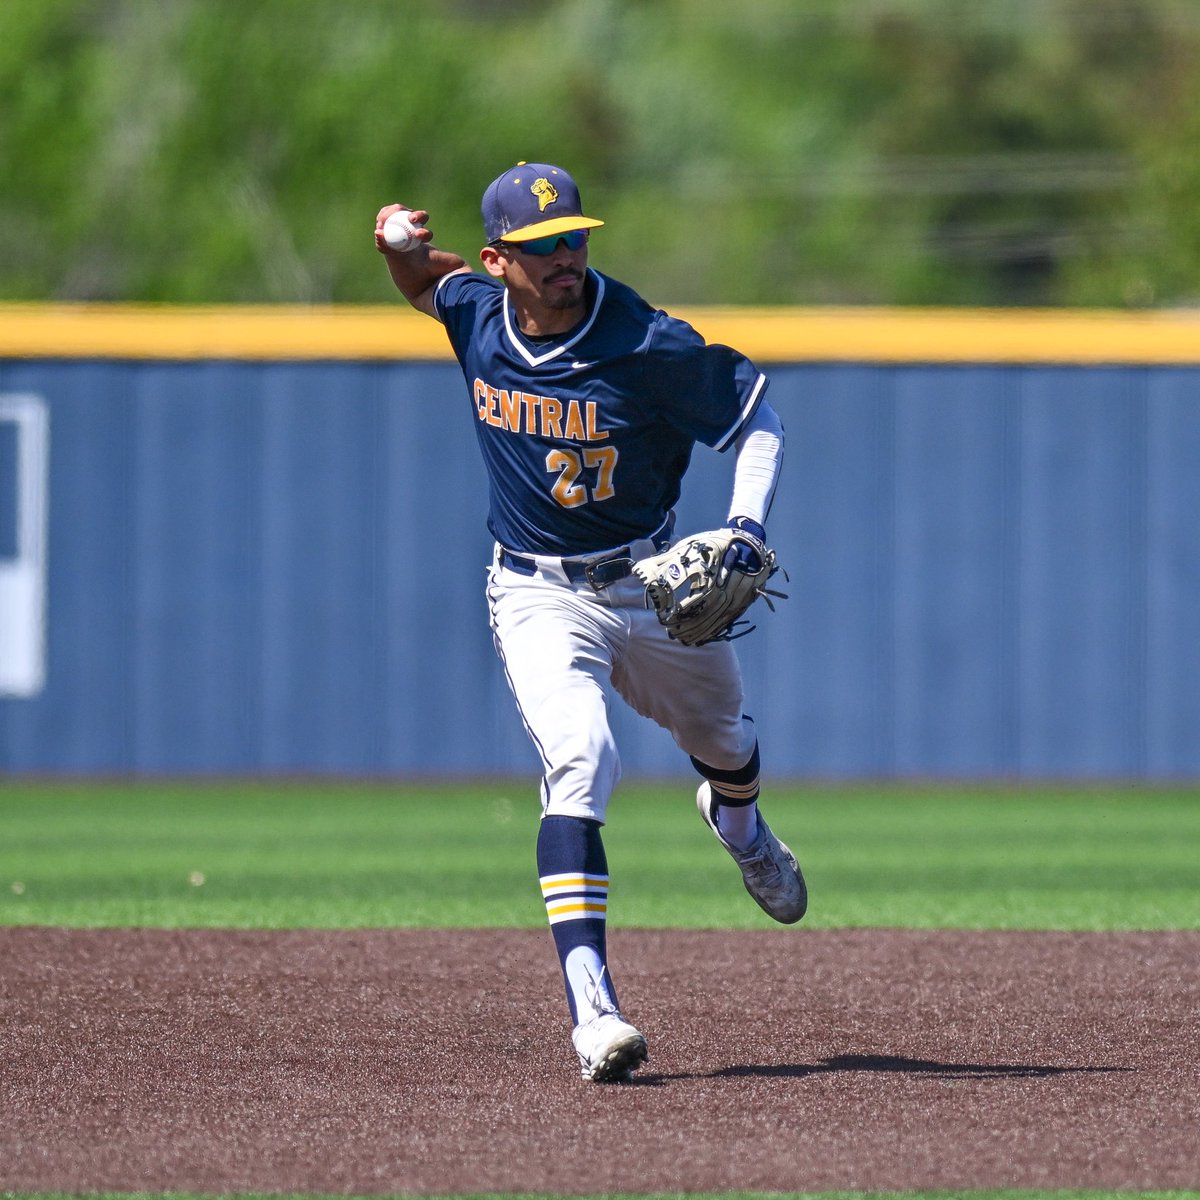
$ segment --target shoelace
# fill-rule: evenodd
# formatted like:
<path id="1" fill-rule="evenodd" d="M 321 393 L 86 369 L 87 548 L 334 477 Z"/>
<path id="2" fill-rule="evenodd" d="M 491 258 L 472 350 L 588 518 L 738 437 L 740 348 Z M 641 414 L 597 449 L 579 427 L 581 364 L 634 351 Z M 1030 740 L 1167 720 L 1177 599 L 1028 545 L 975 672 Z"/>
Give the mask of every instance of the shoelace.
<path id="1" fill-rule="evenodd" d="M 592 987 L 584 986 L 584 997 L 596 1014 L 593 1020 L 606 1015 L 620 1016 L 619 1011 L 610 999 L 607 989 L 602 990 L 601 986 L 607 971 L 607 964 L 603 964 L 599 977 L 593 977 L 590 971 L 584 968 Z"/>
<path id="2" fill-rule="evenodd" d="M 767 884 L 777 882 L 782 879 L 782 871 L 779 864 L 771 853 L 770 839 L 764 839 L 762 847 L 747 857 L 739 860 L 739 864 L 745 872 L 752 874 L 760 883 Z"/>

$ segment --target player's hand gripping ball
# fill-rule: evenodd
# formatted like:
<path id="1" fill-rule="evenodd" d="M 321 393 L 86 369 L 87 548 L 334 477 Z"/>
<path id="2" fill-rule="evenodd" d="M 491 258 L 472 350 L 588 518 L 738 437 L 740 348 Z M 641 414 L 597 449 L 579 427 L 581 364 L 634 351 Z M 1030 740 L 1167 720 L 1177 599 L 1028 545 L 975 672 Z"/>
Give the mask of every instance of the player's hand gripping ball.
<path id="1" fill-rule="evenodd" d="M 388 246 L 395 251 L 406 253 L 416 249 L 421 243 L 416 234 L 418 227 L 411 219 L 411 212 L 407 210 L 400 210 L 388 216 L 383 226 L 383 236 Z"/>

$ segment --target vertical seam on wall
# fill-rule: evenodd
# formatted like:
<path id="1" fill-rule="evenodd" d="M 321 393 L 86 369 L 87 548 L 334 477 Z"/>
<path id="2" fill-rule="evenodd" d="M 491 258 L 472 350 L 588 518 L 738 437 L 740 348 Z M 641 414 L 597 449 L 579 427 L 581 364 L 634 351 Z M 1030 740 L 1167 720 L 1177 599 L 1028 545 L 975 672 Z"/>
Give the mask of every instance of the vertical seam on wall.
<path id="1" fill-rule="evenodd" d="M 897 767 L 895 708 L 898 701 L 896 673 L 896 647 L 898 622 L 897 539 L 896 396 L 894 383 L 881 393 L 877 414 L 876 441 L 876 463 L 879 503 L 877 507 L 876 620 L 878 653 L 875 696 L 878 747 L 877 756 L 884 775 L 895 775 Z"/>
<path id="2" fill-rule="evenodd" d="M 1131 586 L 1136 587 L 1136 595 L 1131 598 L 1128 608 L 1130 625 L 1129 640 L 1134 661 L 1129 665 L 1135 685 L 1131 688 L 1131 724 L 1133 771 L 1138 777 L 1145 774 L 1149 759 L 1149 745 L 1147 721 L 1148 701 L 1148 602 L 1150 563 L 1149 496 L 1149 399 L 1150 375 L 1127 368 L 1130 383 L 1134 449 L 1130 485 L 1131 523 L 1131 553 L 1136 551 L 1139 561 L 1130 568 Z"/>
<path id="3" fill-rule="evenodd" d="M 1021 536 L 1023 512 L 1023 413 L 1020 383 L 1021 368 L 1005 371 L 1006 384 L 1002 415 L 1002 496 L 1007 500 L 1002 514 L 1001 545 L 1004 559 L 1001 582 L 1001 697 L 1000 762 L 1014 764 L 1016 774 L 1022 774 L 1024 766 L 1018 710 L 1021 691 L 1021 596 L 1023 585 L 1023 548 Z"/>

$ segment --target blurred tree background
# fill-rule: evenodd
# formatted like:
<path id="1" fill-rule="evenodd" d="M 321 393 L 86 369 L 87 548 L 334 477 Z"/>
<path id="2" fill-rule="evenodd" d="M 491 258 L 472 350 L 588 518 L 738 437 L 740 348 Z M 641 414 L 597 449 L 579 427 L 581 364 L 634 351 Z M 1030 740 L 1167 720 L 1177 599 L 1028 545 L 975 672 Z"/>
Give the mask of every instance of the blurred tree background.
<path id="1" fill-rule="evenodd" d="M 519 159 L 559 161 L 578 177 L 587 207 L 609 223 L 593 240 L 593 264 L 634 284 L 656 303 L 1155 306 L 1197 304 L 1200 288 L 1200 0 L 462 0 L 0 0 L 0 299 L 208 302 L 391 302 L 396 297 L 371 244 L 374 212 L 392 200 L 430 209 L 437 241 L 472 258 L 480 243 L 479 194 L 494 176 Z"/>

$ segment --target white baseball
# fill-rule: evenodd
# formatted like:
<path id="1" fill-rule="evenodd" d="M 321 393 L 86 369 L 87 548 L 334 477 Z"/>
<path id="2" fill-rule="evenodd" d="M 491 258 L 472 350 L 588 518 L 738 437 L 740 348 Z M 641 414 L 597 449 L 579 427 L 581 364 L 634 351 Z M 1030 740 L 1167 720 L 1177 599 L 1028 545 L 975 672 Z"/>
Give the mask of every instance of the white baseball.
<path id="1" fill-rule="evenodd" d="M 409 211 L 400 210 L 388 216 L 383 227 L 384 238 L 390 248 L 400 252 L 410 252 L 422 243 L 415 236 L 418 227 L 411 221 Z"/>

